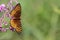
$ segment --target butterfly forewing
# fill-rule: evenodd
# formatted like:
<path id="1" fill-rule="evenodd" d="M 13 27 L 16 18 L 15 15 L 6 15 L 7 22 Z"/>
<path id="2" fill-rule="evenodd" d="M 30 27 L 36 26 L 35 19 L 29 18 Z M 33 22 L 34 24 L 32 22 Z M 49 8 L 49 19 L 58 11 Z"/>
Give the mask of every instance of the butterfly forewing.
<path id="1" fill-rule="evenodd" d="M 19 18 L 21 15 L 21 7 L 19 3 L 18 3 L 11 12 L 10 15 L 11 13 L 11 17 Z"/>

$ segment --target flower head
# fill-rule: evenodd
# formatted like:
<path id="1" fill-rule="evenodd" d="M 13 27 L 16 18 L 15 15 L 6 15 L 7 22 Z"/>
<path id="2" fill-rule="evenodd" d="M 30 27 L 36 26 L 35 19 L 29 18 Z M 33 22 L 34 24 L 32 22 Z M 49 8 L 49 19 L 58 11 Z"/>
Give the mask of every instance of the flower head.
<path id="1" fill-rule="evenodd" d="M 6 28 L 1 28 L 3 29 L 0 31 L 5 32 L 7 31 Z"/>
<path id="2" fill-rule="evenodd" d="M 1 11 L 6 9 L 5 6 L 6 8 L 5 4 L 1 4 L 0 7 L 0 13 Z"/>
<path id="3" fill-rule="evenodd" d="M 4 21 L 3 23 L 4 25 L 8 25 L 7 21 Z"/>
<path id="4" fill-rule="evenodd" d="M 0 31 L 5 32 L 9 29 L 12 31 L 15 31 L 15 29 L 9 26 L 9 28 L 4 28 L 3 29 L 2 24 L 4 25 L 8 25 L 8 22 L 4 19 L 7 17 L 9 17 L 9 19 L 14 19 L 14 17 L 11 17 L 10 14 L 9 14 L 14 7 L 12 3 L 14 2 L 18 3 L 18 1 L 16 0 L 10 0 L 7 5 L 7 7 L 5 4 L 1 4 L 0 7 L 0 12 L 1 12 L 5 13 L 0 17 Z"/>

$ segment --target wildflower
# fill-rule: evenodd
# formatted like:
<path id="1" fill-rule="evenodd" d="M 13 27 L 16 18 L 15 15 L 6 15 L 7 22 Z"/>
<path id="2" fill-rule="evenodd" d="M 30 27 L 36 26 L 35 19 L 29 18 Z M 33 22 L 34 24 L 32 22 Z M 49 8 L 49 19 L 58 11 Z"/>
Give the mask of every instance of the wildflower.
<path id="1" fill-rule="evenodd" d="M 2 27 L 2 18 L 0 18 L 0 27 Z"/>
<path id="2" fill-rule="evenodd" d="M 5 20 L 3 23 L 4 25 L 8 25 L 8 24 Z"/>
<path id="3" fill-rule="evenodd" d="M 6 17 L 7 17 L 11 19 L 11 17 L 9 13 L 6 13 Z"/>
<path id="4" fill-rule="evenodd" d="M 2 32 L 6 32 L 7 31 L 6 28 L 2 28 L 1 30 Z"/>
<path id="5" fill-rule="evenodd" d="M 5 4 L 1 4 L 0 7 L 0 11 L 1 13 L 4 9 L 5 11 Z"/>
<path id="6" fill-rule="evenodd" d="M 2 29 L 2 27 L 0 27 L 0 32 Z"/>
<path id="7" fill-rule="evenodd" d="M 0 23 L 0 27 L 2 27 L 2 23 Z"/>

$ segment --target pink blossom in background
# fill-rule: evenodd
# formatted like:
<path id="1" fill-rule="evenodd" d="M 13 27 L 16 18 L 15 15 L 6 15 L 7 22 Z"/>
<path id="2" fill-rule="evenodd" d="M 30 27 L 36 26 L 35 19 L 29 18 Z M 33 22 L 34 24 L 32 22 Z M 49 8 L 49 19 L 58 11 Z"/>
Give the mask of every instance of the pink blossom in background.
<path id="1" fill-rule="evenodd" d="M 3 29 L 0 31 L 5 32 L 7 31 L 6 28 L 1 28 Z"/>
<path id="2" fill-rule="evenodd" d="M 6 17 L 12 18 L 11 17 L 9 13 L 6 13 Z"/>
<path id="3" fill-rule="evenodd" d="M 0 18 L 0 27 L 2 27 L 2 18 Z"/>
<path id="4" fill-rule="evenodd" d="M 0 7 L 0 12 L 5 9 L 5 4 L 1 4 Z"/>
<path id="5" fill-rule="evenodd" d="M 0 32 L 2 29 L 2 27 L 0 27 Z"/>
<path id="6" fill-rule="evenodd" d="M 4 25 L 8 25 L 8 24 L 5 20 L 3 23 Z"/>

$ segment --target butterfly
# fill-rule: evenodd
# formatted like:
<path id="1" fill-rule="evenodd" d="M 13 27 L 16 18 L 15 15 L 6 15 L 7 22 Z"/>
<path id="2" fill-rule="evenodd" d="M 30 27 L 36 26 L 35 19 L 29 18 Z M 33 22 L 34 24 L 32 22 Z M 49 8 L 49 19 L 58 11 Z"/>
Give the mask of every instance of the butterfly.
<path id="1" fill-rule="evenodd" d="M 13 9 L 10 14 L 10 15 L 12 18 L 10 21 L 10 23 L 11 27 L 15 29 L 15 31 L 19 33 L 20 32 L 22 32 L 21 20 L 21 6 L 19 2 Z"/>

